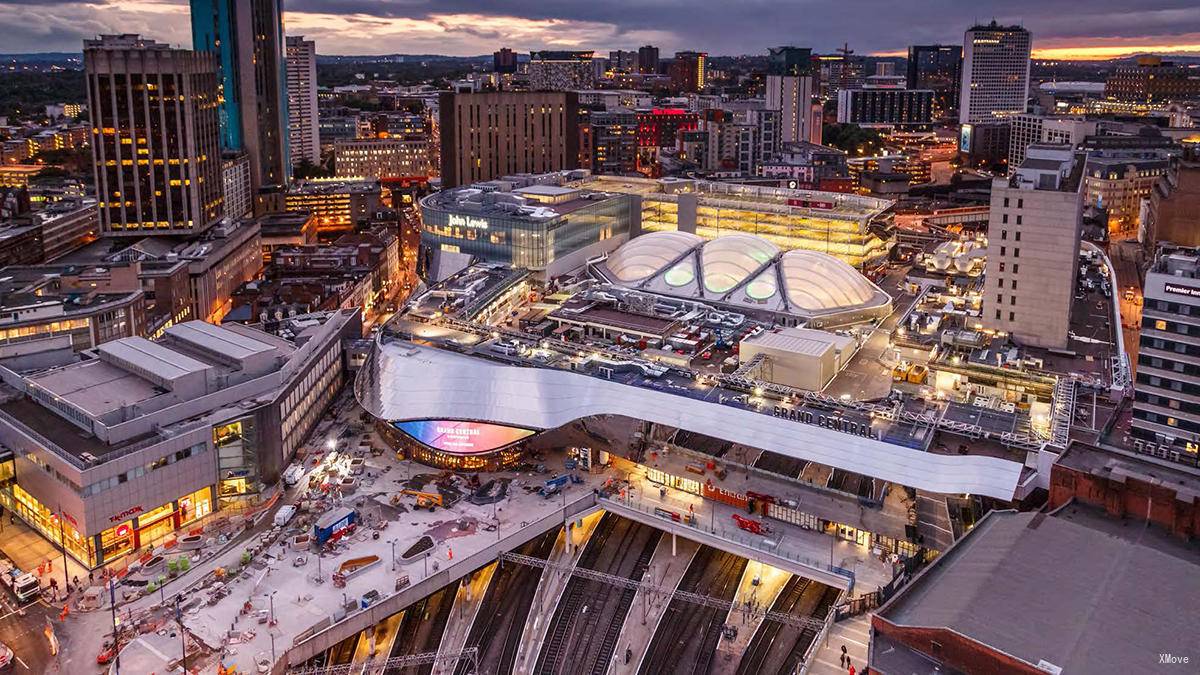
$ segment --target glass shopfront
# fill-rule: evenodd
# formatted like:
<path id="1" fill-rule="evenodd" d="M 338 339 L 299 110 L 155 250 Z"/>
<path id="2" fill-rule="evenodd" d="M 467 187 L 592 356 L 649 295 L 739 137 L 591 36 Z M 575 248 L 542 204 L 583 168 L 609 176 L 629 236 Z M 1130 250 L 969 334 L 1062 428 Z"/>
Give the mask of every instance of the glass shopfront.
<path id="1" fill-rule="evenodd" d="M 65 545 L 67 552 L 73 557 L 87 564 L 94 564 L 95 555 L 94 542 L 80 533 L 73 518 L 69 516 L 63 518 L 45 506 L 18 485 L 13 485 L 13 500 L 16 514 L 48 540 L 57 546 Z"/>
<path id="2" fill-rule="evenodd" d="M 88 537 L 80 533 L 74 518 L 66 515 L 62 518 L 18 485 L 11 484 L 11 493 L 0 491 L 10 501 L 14 512 L 54 545 L 59 546 L 64 540 L 69 555 L 89 567 L 95 567 L 145 547 L 158 545 L 181 528 L 211 513 L 213 504 L 211 487 L 206 487 L 145 512 L 141 512 L 136 508 L 116 517 L 118 521 L 98 535 Z M 4 475 L 3 462 L 0 462 L 0 476 Z"/>
<path id="3" fill-rule="evenodd" d="M 256 495 L 260 490 L 258 459 L 258 436 L 254 416 L 247 416 L 225 424 L 213 427 L 213 439 L 218 457 L 218 473 L 219 477 L 218 494 L 221 509 L 230 508 L 249 497 Z"/>

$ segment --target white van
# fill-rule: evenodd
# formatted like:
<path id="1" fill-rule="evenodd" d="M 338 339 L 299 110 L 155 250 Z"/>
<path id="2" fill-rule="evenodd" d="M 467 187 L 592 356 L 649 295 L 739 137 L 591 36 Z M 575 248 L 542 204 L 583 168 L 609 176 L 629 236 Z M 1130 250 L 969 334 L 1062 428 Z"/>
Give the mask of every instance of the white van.
<path id="1" fill-rule="evenodd" d="M 288 504 L 281 507 L 276 513 L 273 521 L 275 526 L 282 527 L 286 526 L 294 516 L 296 512 L 296 506 Z"/>
<path id="2" fill-rule="evenodd" d="M 297 485 L 303 477 L 304 471 L 303 465 L 299 464 L 293 464 L 283 473 L 283 482 L 287 487 L 291 487 Z"/>

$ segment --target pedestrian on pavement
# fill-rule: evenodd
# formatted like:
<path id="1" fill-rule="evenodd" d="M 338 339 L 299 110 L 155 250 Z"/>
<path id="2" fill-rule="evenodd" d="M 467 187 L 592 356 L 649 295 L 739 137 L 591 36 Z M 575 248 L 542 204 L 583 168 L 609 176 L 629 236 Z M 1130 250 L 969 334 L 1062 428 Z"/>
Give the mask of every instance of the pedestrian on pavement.
<path id="1" fill-rule="evenodd" d="M 850 675 L 854 675 L 855 669 L 851 662 L 850 656 L 847 656 L 846 661 L 847 668 Z"/>
<path id="2" fill-rule="evenodd" d="M 856 671 L 852 664 L 850 665 L 848 669 L 849 675 L 855 675 Z"/>
<path id="3" fill-rule="evenodd" d="M 848 665 L 848 661 L 849 659 L 846 646 L 843 644 L 841 647 L 840 663 L 842 668 L 846 668 Z"/>

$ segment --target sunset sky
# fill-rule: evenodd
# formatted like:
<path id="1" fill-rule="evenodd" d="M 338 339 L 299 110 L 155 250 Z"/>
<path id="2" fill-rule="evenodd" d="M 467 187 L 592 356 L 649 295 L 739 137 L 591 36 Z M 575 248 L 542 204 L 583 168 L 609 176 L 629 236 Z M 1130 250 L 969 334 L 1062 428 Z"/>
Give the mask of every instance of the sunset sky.
<path id="1" fill-rule="evenodd" d="M 758 54 L 771 45 L 792 44 L 829 52 L 846 40 L 858 53 L 901 54 L 910 43 L 961 43 L 963 31 L 974 22 L 1021 23 L 1033 33 L 1036 56 L 1046 58 L 1104 58 L 1142 52 L 1200 54 L 1200 3 L 1195 0 L 1140 0 L 1135 2 L 1108 0 L 973 0 L 850 0 L 843 2 L 804 0 L 454 0 L 285 0 L 285 30 L 315 39 L 321 54 L 433 53 L 455 55 L 482 55 L 504 45 L 522 51 L 539 48 L 617 49 L 654 43 L 666 54 L 678 49 L 701 49 L 713 54 Z M 80 51 L 82 38 L 101 33 L 134 32 L 183 46 L 191 45 L 187 0 L 0 0 L 0 52 Z"/>

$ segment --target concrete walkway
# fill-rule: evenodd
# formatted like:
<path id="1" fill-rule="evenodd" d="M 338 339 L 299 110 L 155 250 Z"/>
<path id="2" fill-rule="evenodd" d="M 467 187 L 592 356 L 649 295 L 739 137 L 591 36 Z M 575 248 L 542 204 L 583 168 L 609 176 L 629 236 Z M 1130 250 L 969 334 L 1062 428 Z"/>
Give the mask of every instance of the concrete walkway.
<path id="1" fill-rule="evenodd" d="M 457 592 L 438 650 L 440 654 L 452 654 L 462 651 L 497 565 L 493 563 L 462 579 Z M 453 673 L 460 663 L 456 660 L 443 660 L 436 663 L 432 672 L 437 674 L 446 673 Z"/>
<path id="2" fill-rule="evenodd" d="M 762 615 L 751 615 L 743 611 L 747 606 L 760 610 L 769 609 L 792 575 L 787 572 L 756 561 L 749 560 L 725 623 L 736 627 L 738 634 L 733 640 L 722 639 L 718 642 L 716 658 L 711 671 L 716 674 L 731 674 L 736 672 L 745 651 L 763 621 Z M 758 578 L 758 585 L 753 583 Z"/>
<path id="3" fill-rule="evenodd" d="M 810 675 L 843 675 L 848 671 L 839 665 L 841 646 L 845 645 L 852 664 L 857 672 L 861 673 L 867 662 L 869 635 L 869 614 L 868 614 L 832 624 L 825 644 L 817 650 L 814 661 L 808 671 Z"/>
<path id="4" fill-rule="evenodd" d="M 645 654 L 669 603 L 667 598 L 659 596 L 650 596 L 638 590 L 619 635 L 615 655 L 617 663 L 610 669 L 609 673 L 629 673 L 635 671 Z M 699 544 L 676 536 L 672 553 L 672 537 L 666 533 L 660 540 L 645 574 L 646 580 L 659 587 L 676 589 L 699 548 Z M 623 662 L 626 648 L 632 653 L 628 666 Z"/>
<path id="5" fill-rule="evenodd" d="M 0 520 L 0 550 L 18 567 L 24 571 L 37 574 L 38 566 L 49 563 L 50 570 L 40 576 L 43 588 L 48 588 L 52 578 L 57 581 L 60 591 L 65 591 L 66 581 L 77 577 L 82 585 L 87 585 L 88 570 L 68 555 L 65 560 L 67 572 L 64 577 L 64 557 L 62 549 L 53 544 L 19 518 L 8 519 L 10 514 L 5 514 Z"/>

